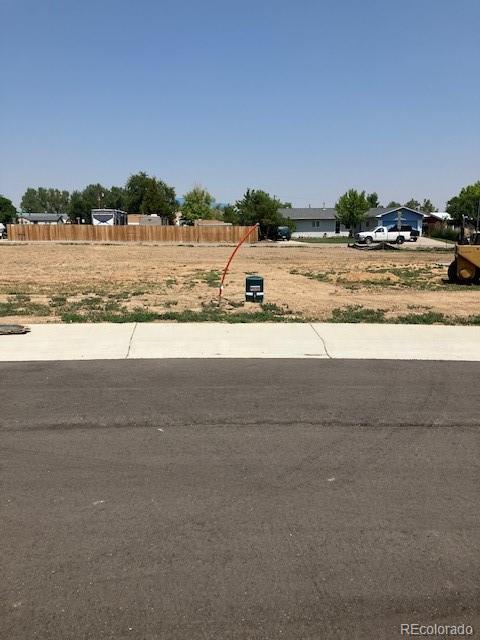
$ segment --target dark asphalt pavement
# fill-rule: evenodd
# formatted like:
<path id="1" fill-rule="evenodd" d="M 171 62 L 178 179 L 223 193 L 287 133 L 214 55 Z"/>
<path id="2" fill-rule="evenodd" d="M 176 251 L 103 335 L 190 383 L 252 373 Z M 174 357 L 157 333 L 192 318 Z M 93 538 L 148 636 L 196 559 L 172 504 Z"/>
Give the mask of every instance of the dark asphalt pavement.
<path id="1" fill-rule="evenodd" d="M 7 640 L 132 639 L 139 640 L 400 639 L 400 623 L 472 624 L 480 638 L 480 461 L 479 364 L 385 361 L 233 360 L 127 361 L 0 364 L 2 610 L 0 614 L 0 638 Z"/>

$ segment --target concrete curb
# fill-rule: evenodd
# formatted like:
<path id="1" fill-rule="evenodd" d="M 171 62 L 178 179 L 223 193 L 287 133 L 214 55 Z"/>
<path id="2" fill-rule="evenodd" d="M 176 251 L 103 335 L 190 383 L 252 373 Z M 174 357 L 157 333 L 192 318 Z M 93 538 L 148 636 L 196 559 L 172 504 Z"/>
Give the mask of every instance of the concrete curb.
<path id="1" fill-rule="evenodd" d="M 274 323 L 242 324 L 207 323 L 167 323 L 113 324 L 56 324 L 32 325 L 29 334 L 0 336 L 0 362 L 28 361 L 174 358 L 301 358 L 431 360 L 454 361 L 480 361 L 480 327 L 399 325 L 303 323 L 294 324 Z"/>

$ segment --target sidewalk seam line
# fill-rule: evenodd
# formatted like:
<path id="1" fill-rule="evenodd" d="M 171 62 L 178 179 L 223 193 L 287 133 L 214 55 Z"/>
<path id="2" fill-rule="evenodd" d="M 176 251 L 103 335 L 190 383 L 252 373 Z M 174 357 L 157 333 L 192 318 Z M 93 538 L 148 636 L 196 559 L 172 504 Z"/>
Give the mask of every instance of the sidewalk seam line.
<path id="1" fill-rule="evenodd" d="M 311 328 L 321 341 L 322 343 L 326 354 L 329 359 L 333 359 L 328 350 L 327 347 L 325 339 L 321 336 L 313 325 L 314 324 L 309 323 Z"/>
<path id="2" fill-rule="evenodd" d="M 132 333 L 130 337 L 127 353 L 125 357 L 125 359 L 128 359 L 129 357 L 133 339 L 138 323 L 135 323 L 133 328 Z"/>

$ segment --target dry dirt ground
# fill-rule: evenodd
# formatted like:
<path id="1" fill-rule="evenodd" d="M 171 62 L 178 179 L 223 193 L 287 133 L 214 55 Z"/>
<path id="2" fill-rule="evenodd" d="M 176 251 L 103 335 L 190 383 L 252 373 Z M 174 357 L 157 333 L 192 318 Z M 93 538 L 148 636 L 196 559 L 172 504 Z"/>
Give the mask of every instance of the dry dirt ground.
<path id="1" fill-rule="evenodd" d="M 232 250 L 230 246 L 188 246 L 125 244 L 121 245 L 65 244 L 10 244 L 0 243 L 0 322 L 19 322 L 23 323 L 115 320 L 196 319 L 182 313 L 188 310 L 203 313 L 213 309 L 218 293 L 219 276 Z M 349 320 L 351 314 L 373 313 L 373 320 L 377 311 L 385 320 L 404 319 L 414 314 L 430 315 L 433 322 L 454 317 L 480 316 L 480 286 L 463 287 L 446 283 L 447 267 L 452 258 L 452 251 L 440 250 L 357 251 L 342 245 L 311 245 L 297 246 L 260 244 L 242 247 L 233 261 L 224 292 L 224 314 L 239 316 L 261 311 L 258 305 L 244 303 L 245 275 L 254 273 L 264 276 L 267 319 L 272 315 L 286 319 Z"/>

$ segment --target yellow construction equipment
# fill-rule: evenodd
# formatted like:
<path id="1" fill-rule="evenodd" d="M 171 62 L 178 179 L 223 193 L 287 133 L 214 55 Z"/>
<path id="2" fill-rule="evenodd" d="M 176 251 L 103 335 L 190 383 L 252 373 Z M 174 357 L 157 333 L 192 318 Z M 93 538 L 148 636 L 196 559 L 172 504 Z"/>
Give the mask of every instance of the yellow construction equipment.
<path id="1" fill-rule="evenodd" d="M 455 258 L 448 268 L 448 278 L 450 282 L 460 284 L 478 284 L 480 281 L 480 233 L 475 233 L 467 239 L 462 228 L 462 230 L 459 241 L 455 247 Z"/>

